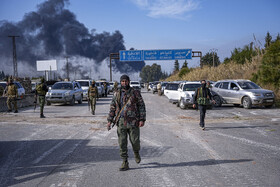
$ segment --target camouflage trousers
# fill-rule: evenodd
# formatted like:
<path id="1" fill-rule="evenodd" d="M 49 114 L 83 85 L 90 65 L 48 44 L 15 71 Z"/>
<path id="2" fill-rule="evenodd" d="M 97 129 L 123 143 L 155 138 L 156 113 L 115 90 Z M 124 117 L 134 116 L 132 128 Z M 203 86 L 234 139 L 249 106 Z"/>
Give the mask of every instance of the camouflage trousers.
<path id="1" fill-rule="evenodd" d="M 45 102 L 45 96 L 39 96 L 39 100 L 40 110 L 40 114 L 44 114 L 43 113 Z"/>
<path id="2" fill-rule="evenodd" d="M 17 110 L 18 110 L 17 106 L 17 102 L 16 97 L 10 96 L 8 96 L 7 101 L 8 110 L 12 110 L 12 104 L 13 102 L 14 109 Z"/>
<path id="3" fill-rule="evenodd" d="M 91 96 L 89 97 L 90 101 L 91 111 L 94 112 L 95 112 L 96 101 L 96 97 Z"/>
<path id="4" fill-rule="evenodd" d="M 120 150 L 120 156 L 123 160 L 127 160 L 128 156 L 128 147 L 127 149 L 128 143 L 128 139 L 127 141 L 128 135 L 132 146 L 134 153 L 139 153 L 140 149 L 140 128 L 135 126 L 130 127 L 124 126 L 124 119 L 122 118 L 121 117 L 118 123 L 117 133 L 118 135 L 118 139 Z"/>
<path id="5" fill-rule="evenodd" d="M 158 96 L 159 96 L 163 95 L 161 93 L 161 89 L 158 89 Z"/>

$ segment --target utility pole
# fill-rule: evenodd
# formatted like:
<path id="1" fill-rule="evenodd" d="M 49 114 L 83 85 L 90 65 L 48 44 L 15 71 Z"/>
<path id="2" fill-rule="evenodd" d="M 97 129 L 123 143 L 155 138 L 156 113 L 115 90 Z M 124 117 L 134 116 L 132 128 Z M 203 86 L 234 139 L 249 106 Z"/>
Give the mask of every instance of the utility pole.
<path id="1" fill-rule="evenodd" d="M 69 80 L 67 81 L 70 81 L 69 76 L 69 67 L 68 60 L 69 56 L 65 56 L 66 60 L 66 67 L 67 77 L 65 77 Z"/>
<path id="2" fill-rule="evenodd" d="M 15 38 L 20 36 L 10 35 L 12 36 L 7 36 L 12 38 L 13 46 L 13 63 L 14 73 L 14 77 L 18 77 L 17 64 L 16 48 L 16 45 Z"/>
<path id="3" fill-rule="evenodd" d="M 217 53 L 218 49 L 212 48 L 214 49 L 210 49 L 210 52 L 212 52 L 213 60 L 213 67 L 215 67 L 214 58 L 214 53 Z"/>

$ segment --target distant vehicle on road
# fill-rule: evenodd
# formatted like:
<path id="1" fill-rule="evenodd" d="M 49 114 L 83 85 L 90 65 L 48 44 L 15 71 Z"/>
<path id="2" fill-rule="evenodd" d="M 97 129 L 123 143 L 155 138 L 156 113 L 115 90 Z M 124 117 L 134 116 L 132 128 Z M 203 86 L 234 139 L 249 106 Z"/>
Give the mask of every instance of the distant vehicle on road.
<path id="1" fill-rule="evenodd" d="M 76 100 L 80 104 L 82 103 L 83 95 L 83 91 L 79 83 L 74 81 L 72 82 L 56 82 L 52 87 L 52 89 L 47 92 L 46 97 L 47 105 L 49 105 L 52 103 L 69 103 L 70 105 L 74 105 Z"/>
<path id="2" fill-rule="evenodd" d="M 159 81 L 155 81 L 154 83 L 153 81 L 152 92 L 154 95 L 157 91 L 158 93 L 157 87 L 158 83 L 161 83 Z"/>
<path id="3" fill-rule="evenodd" d="M 96 81 L 95 85 L 97 86 L 98 92 L 98 97 L 103 97 L 105 94 L 105 90 L 103 85 L 102 82 Z"/>
<path id="4" fill-rule="evenodd" d="M 164 95 L 170 100 L 168 101 L 174 104 L 178 102 L 179 98 L 179 94 L 178 89 L 179 83 L 168 83 L 165 88 L 164 93 Z"/>
<path id="5" fill-rule="evenodd" d="M 88 96 L 88 91 L 89 87 L 92 83 L 92 80 L 76 80 L 76 83 L 77 81 L 80 85 L 83 91 L 83 99 L 86 100 Z"/>
<path id="6" fill-rule="evenodd" d="M 16 85 L 18 92 L 18 97 L 22 99 L 24 97 L 25 93 L 25 89 L 24 88 L 19 82 L 15 81 L 14 82 L 15 86 Z M 7 84 L 6 82 L 0 82 L 0 87 L 1 85 L 4 89 L 5 91 Z"/>
<path id="7" fill-rule="evenodd" d="M 141 91 L 141 85 L 139 81 L 130 81 L 130 86 L 133 87 L 133 88 Z"/>
<path id="8" fill-rule="evenodd" d="M 233 104 L 236 106 L 243 105 L 244 108 L 249 109 L 253 106 L 264 106 L 268 108 L 272 107 L 273 106 L 275 101 L 275 97 L 273 91 L 269 90 L 263 89 L 259 86 L 253 82 L 249 80 L 221 80 L 217 82 L 213 86 L 212 90 L 217 94 L 213 96 L 213 97 L 217 104 L 221 106 L 223 102 L 224 103 L 229 104 Z"/>
<path id="9" fill-rule="evenodd" d="M 183 109 L 187 108 L 188 107 L 192 107 L 193 103 L 193 96 L 195 92 L 195 90 L 201 86 L 201 83 L 199 82 L 185 82 L 180 84 L 178 89 L 179 95 L 179 99 L 178 103 L 180 108 Z"/>

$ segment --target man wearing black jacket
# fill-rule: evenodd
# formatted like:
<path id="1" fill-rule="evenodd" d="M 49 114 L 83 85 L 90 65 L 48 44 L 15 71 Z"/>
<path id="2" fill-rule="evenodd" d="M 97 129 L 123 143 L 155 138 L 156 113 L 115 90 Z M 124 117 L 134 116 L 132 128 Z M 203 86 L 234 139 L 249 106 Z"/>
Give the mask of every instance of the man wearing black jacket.
<path id="1" fill-rule="evenodd" d="M 193 97 L 193 108 L 196 108 L 196 105 L 198 105 L 198 109 L 200 110 L 200 122 L 199 124 L 201 129 L 204 130 L 205 130 L 205 122 L 204 122 L 207 106 L 211 104 L 210 102 L 211 100 L 214 104 L 215 102 L 216 101 L 212 101 L 212 96 L 210 91 L 209 88 L 206 87 L 206 82 L 207 81 L 203 80 L 201 82 L 201 87 L 197 88 Z"/>

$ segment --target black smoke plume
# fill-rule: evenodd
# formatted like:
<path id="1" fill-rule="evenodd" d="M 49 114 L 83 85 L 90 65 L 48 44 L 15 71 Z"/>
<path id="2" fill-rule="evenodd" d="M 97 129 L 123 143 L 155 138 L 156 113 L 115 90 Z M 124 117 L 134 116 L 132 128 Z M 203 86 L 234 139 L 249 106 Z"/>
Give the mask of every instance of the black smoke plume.
<path id="1" fill-rule="evenodd" d="M 105 58 L 108 58 L 110 53 L 115 53 L 121 50 L 125 50 L 123 35 L 118 31 L 111 33 L 105 32 L 96 34 L 93 28 L 90 33 L 87 27 L 77 20 L 75 15 L 64 7 L 70 3 L 68 0 L 49 0 L 38 5 L 37 11 L 26 13 L 22 20 L 16 23 L 10 22 L 4 20 L 0 21 L 0 66 L 7 66 L 6 60 L 10 59 L 12 67 L 12 42 L 8 35 L 17 35 L 21 37 L 16 38 L 17 60 L 23 62 L 36 70 L 36 60 L 55 59 L 62 59 L 66 56 L 78 56 L 94 60 L 95 65 L 97 68 Z M 131 63 L 127 62 L 126 63 L 113 61 L 113 65 L 114 71 L 120 71 L 121 73 L 129 71 L 132 72 L 139 72 L 145 64 L 144 62 Z M 75 67 L 82 69 L 80 66 Z M 78 71 L 84 73 L 83 70 Z"/>

